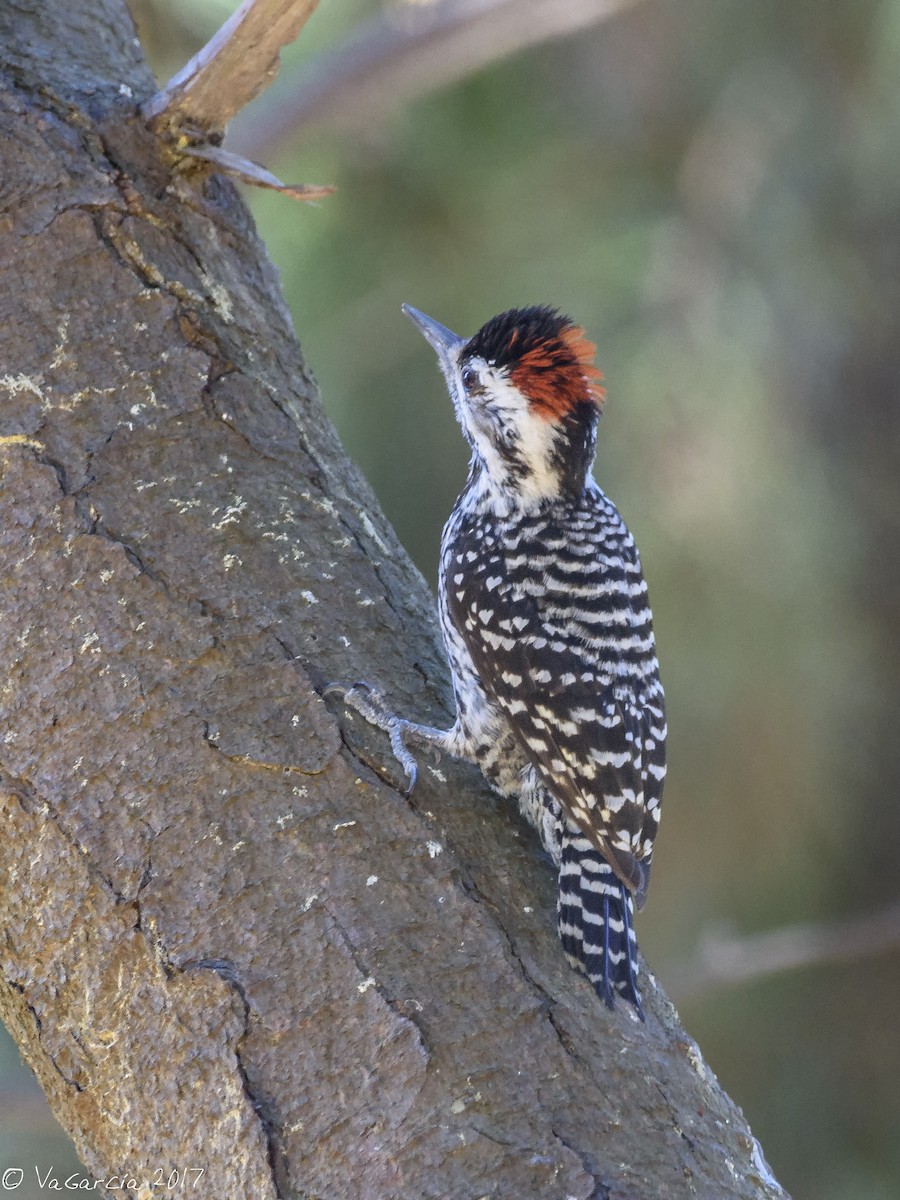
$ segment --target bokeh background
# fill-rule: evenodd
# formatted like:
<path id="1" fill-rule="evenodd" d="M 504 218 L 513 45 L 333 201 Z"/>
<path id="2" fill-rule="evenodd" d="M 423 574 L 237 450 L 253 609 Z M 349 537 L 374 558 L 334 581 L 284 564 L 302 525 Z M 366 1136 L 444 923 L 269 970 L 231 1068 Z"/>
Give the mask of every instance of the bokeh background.
<path id="1" fill-rule="evenodd" d="M 638 927 L 642 949 L 722 1083 L 743 1107 L 778 1177 L 797 1200 L 895 1200 L 900 1194 L 900 916 L 900 840 L 898 699 L 900 599 L 900 1 L 885 0 L 637 0 L 572 32 L 501 55 L 501 48 L 537 35 L 529 3 L 433 63 L 404 36 L 428 17 L 426 4 L 323 0 L 272 89 L 231 129 L 228 141 L 289 180 L 337 184 L 337 194 L 313 208 L 260 192 L 248 197 L 282 278 L 300 338 L 340 433 L 422 572 L 434 583 L 440 529 L 465 474 L 466 454 L 429 349 L 399 312 L 406 300 L 465 334 L 510 305 L 549 301 L 574 315 L 596 339 L 609 393 L 595 473 L 635 531 L 649 579 L 670 713 L 670 779 L 651 895 Z M 23 1161 L 74 1170 L 78 1165 L 9 1041 L 0 1044 L 0 1168 Z M 160 80 L 181 66 L 233 9 L 229 0 L 134 0 L 133 11 Z M 362 47 L 388 46 L 388 69 L 362 94 L 343 57 L 325 60 L 365 28 Z M 556 0 L 555 29 L 576 9 Z M 776 944 L 753 937 L 788 930 Z"/>

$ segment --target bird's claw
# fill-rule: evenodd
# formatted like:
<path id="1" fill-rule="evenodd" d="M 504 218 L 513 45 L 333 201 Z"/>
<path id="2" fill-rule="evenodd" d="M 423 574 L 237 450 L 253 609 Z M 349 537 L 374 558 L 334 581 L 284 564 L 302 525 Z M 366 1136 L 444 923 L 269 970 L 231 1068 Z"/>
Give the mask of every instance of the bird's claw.
<path id="1" fill-rule="evenodd" d="M 418 769 L 416 761 L 403 740 L 403 733 L 406 722 L 395 718 L 389 733 L 392 751 L 406 774 L 408 782 L 403 794 L 406 798 L 410 797 L 417 783 L 418 777 Z"/>
<path id="2" fill-rule="evenodd" d="M 372 724 L 386 732 L 390 732 L 390 724 L 397 719 L 388 712 L 377 689 L 365 681 L 358 681 L 350 685 L 338 682 L 329 683 L 320 691 L 323 697 L 337 695 L 349 707 L 357 712 Z"/>
<path id="3" fill-rule="evenodd" d="M 371 685 L 364 681 L 358 681 L 350 685 L 336 681 L 332 681 L 325 685 L 321 690 L 320 695 L 324 698 L 332 695 L 336 695 L 343 700 L 350 694 L 358 689 L 363 689 L 373 693 L 375 690 Z"/>
<path id="4" fill-rule="evenodd" d="M 416 761 L 403 740 L 403 733 L 409 723 L 389 712 L 378 689 L 364 681 L 359 681 L 349 686 L 336 682 L 329 683 L 322 689 L 321 696 L 339 695 L 343 702 L 370 723 L 388 734 L 394 755 L 404 771 L 408 782 L 402 794 L 407 798 L 411 795 L 418 781 L 418 769 Z"/>

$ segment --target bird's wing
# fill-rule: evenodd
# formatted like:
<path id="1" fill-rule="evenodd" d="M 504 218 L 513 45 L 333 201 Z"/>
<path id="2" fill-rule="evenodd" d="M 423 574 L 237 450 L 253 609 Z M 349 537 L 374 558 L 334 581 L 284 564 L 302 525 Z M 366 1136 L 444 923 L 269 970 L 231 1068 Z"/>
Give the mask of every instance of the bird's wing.
<path id="1" fill-rule="evenodd" d="M 573 590 L 580 586 L 571 573 L 556 590 L 544 579 L 540 596 L 516 571 L 498 571 L 493 559 L 475 563 L 453 581 L 448 594 L 449 612 L 470 654 L 482 684 L 504 712 L 519 741 L 547 788 L 641 903 L 648 882 L 650 853 L 656 826 L 657 793 L 647 786 L 652 755 L 645 760 L 645 745 L 660 722 L 654 719 L 655 710 L 639 705 L 636 696 L 610 676 L 617 653 L 618 626 L 573 618 Z M 586 579 L 596 571 L 596 563 L 586 565 Z"/>

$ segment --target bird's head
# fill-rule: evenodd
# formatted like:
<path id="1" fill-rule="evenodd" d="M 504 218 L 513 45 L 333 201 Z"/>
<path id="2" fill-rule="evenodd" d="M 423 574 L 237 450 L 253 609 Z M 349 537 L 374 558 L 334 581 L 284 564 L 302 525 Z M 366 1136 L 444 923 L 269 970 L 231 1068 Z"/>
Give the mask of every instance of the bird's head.
<path id="1" fill-rule="evenodd" d="M 479 482 L 496 494 L 498 501 L 507 506 L 530 508 L 555 499 L 579 496 L 585 487 L 594 456 L 597 419 L 605 393 L 599 382 L 601 374 L 593 364 L 594 345 L 570 319 L 550 307 L 540 306 L 509 310 L 491 319 L 468 341 L 407 304 L 403 309 L 435 349 L 461 425 L 473 452 L 473 470 L 481 475 Z"/>

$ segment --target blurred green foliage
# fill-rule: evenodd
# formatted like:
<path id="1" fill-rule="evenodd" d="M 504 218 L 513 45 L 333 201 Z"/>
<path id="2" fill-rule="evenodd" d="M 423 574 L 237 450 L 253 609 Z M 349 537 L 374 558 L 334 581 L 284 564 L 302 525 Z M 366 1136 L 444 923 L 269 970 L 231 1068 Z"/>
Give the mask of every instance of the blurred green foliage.
<path id="1" fill-rule="evenodd" d="M 689 960 L 704 930 L 722 926 L 740 933 L 867 912 L 898 895 L 900 741 L 894 728 L 900 655 L 898 445 L 900 438 L 900 4 L 897 0 L 646 0 L 592 30 L 501 62 L 383 120 L 362 112 L 355 127 L 307 129 L 285 159 L 266 162 L 285 179 L 337 183 L 337 195 L 313 209 L 267 194 L 250 196 L 330 414 L 417 564 L 434 581 L 440 528 L 465 475 L 466 453 L 430 351 L 398 311 L 407 300 L 464 334 L 511 305 L 549 301 L 575 316 L 596 340 L 609 391 L 596 474 L 637 534 L 651 588 L 670 714 L 670 777 L 650 899 L 638 926 L 642 948 L 664 984 Z M 900 1047 L 896 1019 L 900 963 L 897 954 L 791 972 L 739 986 L 697 987 L 679 1008 L 721 1081 L 744 1108 L 777 1175 L 797 1200 L 887 1200 L 900 1194 Z M 141 0 L 134 5 L 161 78 L 178 67 L 232 7 L 212 0 Z M 377 8 L 333 0 L 318 11 L 274 89 L 291 87 L 291 71 Z"/>

